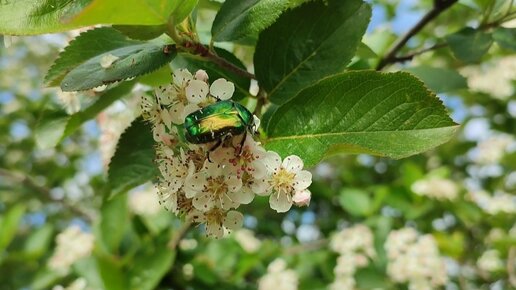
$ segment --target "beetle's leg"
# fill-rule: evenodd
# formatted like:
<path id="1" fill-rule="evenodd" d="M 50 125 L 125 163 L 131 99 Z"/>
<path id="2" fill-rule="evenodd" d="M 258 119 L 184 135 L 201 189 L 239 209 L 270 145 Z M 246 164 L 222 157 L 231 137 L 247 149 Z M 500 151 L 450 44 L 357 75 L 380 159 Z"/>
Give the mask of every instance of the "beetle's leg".
<path id="1" fill-rule="evenodd" d="M 223 141 L 223 138 L 220 138 L 215 145 L 211 147 L 207 153 L 207 158 L 210 163 L 213 163 L 211 159 L 210 158 L 210 152 L 216 151 L 215 150 L 219 147 L 220 147 Z"/>
<path id="2" fill-rule="evenodd" d="M 243 137 L 240 143 L 240 146 L 239 151 L 237 156 L 241 156 L 241 155 L 243 152 L 243 147 L 245 143 L 245 141 L 247 137 L 247 131 L 246 129 Z"/>

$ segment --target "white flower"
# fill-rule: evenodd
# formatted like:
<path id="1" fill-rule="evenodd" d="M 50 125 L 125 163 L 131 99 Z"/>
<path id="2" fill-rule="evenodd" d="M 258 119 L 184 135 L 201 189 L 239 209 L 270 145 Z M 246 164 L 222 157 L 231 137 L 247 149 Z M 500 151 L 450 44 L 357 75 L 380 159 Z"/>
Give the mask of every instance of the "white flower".
<path id="1" fill-rule="evenodd" d="M 64 231 L 57 235 L 56 240 L 57 245 L 54 253 L 48 262 L 51 269 L 62 271 L 67 271 L 71 265 L 81 258 L 89 256 L 93 250 L 94 242 L 94 236 L 90 233 L 85 233 L 77 226 L 71 226 L 64 230 Z"/>
<path id="2" fill-rule="evenodd" d="M 226 209 L 234 208 L 238 207 L 241 202 L 242 195 L 239 191 L 242 186 L 242 181 L 227 168 L 215 163 L 206 162 L 206 163 L 202 171 L 194 174 L 186 179 L 185 190 L 188 189 L 186 192 L 188 198 L 193 198 L 193 204 L 198 210 L 205 211 L 209 210 L 215 207 Z"/>
<path id="3" fill-rule="evenodd" d="M 260 278 L 258 286 L 258 290 L 268 290 L 272 289 L 279 290 L 298 290 L 299 279 L 296 272 L 287 268 L 286 262 L 282 259 L 278 258 L 271 263 L 268 267 L 267 274 Z"/>
<path id="4" fill-rule="evenodd" d="M 119 59 L 120 58 L 112 54 L 109 53 L 101 57 L 100 64 L 102 68 L 106 69 L 112 66 L 112 65 L 115 61 Z"/>
<path id="5" fill-rule="evenodd" d="M 218 208 L 212 208 L 212 209 L 194 218 L 194 221 L 204 223 L 206 224 L 206 235 L 209 237 L 221 238 L 224 234 L 226 230 L 236 230 L 242 227 L 243 221 L 243 216 L 240 212 L 236 211 L 231 211 L 227 212 L 222 209 Z"/>
<path id="6" fill-rule="evenodd" d="M 459 192 L 459 188 L 453 181 L 446 179 L 435 177 L 430 177 L 430 178 L 419 180 L 414 183 L 411 187 L 412 191 L 419 195 L 426 196 L 440 200 L 453 200 L 457 198 Z"/>
<path id="7" fill-rule="evenodd" d="M 476 149 L 476 154 L 474 157 L 475 161 L 480 164 L 494 164 L 500 161 L 503 157 L 509 147 L 514 141 L 512 136 L 499 134 L 491 137 L 479 143 Z"/>
<path id="8" fill-rule="evenodd" d="M 244 250 L 249 253 L 254 253 L 258 251 L 260 249 L 261 245 L 261 241 L 255 237 L 254 233 L 250 230 L 246 229 L 241 229 L 237 231 L 236 232 L 234 236 L 235 239 Z"/>
<path id="9" fill-rule="evenodd" d="M 215 80 L 210 87 L 210 94 L 215 97 L 221 100 L 227 100 L 231 98 L 235 90 L 234 84 L 222 78 L 218 78 L 220 79 Z"/>
<path id="10" fill-rule="evenodd" d="M 138 191 L 133 193 L 129 195 L 129 208 L 135 213 L 139 215 L 144 215 L 151 216 L 157 214 L 160 210 L 158 195 L 157 191 L 154 187 L 150 187 L 145 190 Z"/>
<path id="11" fill-rule="evenodd" d="M 478 260 L 477 263 L 478 268 L 483 271 L 489 272 L 493 272 L 498 270 L 503 269 L 504 265 L 503 261 L 500 259 L 500 255 L 498 251 L 496 250 L 486 250 L 481 256 Z"/>
<path id="12" fill-rule="evenodd" d="M 501 213 L 505 213 L 512 214 L 516 213 L 516 196 L 502 192 L 499 192 L 494 195 L 491 195 L 484 191 L 478 191 L 474 192 L 470 192 L 469 197 L 480 207 L 489 214 L 494 215 Z"/>
<path id="13" fill-rule="evenodd" d="M 281 162 L 281 157 L 275 152 L 269 150 L 267 158 L 264 161 L 267 168 L 272 174 L 270 181 L 272 192 L 269 200 L 271 208 L 279 212 L 285 212 L 289 210 L 294 202 L 293 197 L 298 193 L 306 190 L 312 181 L 312 176 L 310 172 L 303 169 L 303 161 L 298 156 L 292 155 L 285 158 L 283 162 Z M 306 195 L 306 193 L 301 194 Z"/>
<path id="14" fill-rule="evenodd" d="M 195 79 L 203 81 L 207 83 L 208 83 L 209 77 L 206 71 L 201 69 L 197 71 L 196 71 L 195 75 Z"/>
<path id="15" fill-rule="evenodd" d="M 444 284 L 448 281 L 444 259 L 440 257 L 436 241 L 431 235 L 426 235 L 420 236 L 412 227 L 390 232 L 385 244 L 388 258 L 387 274 L 396 282 L 405 283 L 409 283 L 409 289 L 433 289 Z"/>

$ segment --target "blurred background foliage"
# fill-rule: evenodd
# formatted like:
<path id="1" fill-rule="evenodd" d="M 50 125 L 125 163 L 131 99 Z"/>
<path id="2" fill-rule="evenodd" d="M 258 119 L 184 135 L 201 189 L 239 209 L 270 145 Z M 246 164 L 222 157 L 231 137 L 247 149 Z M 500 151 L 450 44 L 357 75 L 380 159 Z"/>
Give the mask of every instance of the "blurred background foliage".
<path id="1" fill-rule="evenodd" d="M 286 215 L 276 213 L 267 206 L 267 199 L 258 197 L 254 204 L 243 208 L 245 215 L 244 229 L 221 240 L 206 239 L 201 228 L 187 227 L 157 204 L 157 196 L 152 184 L 143 185 L 109 200 L 104 197 L 107 167 L 119 136 L 138 114 L 137 103 L 145 88 L 138 86 L 127 96 L 116 102 L 52 149 L 41 149 L 34 140 L 43 109 L 82 108 L 95 101 L 97 92 L 79 93 L 80 104 L 53 88 L 43 88 L 43 77 L 58 53 L 74 35 L 70 33 L 14 38 L 10 47 L 0 49 L 0 289 L 256 289 L 273 280 L 277 289 L 325 289 L 336 279 L 339 251 L 330 245 L 338 233 L 359 225 L 366 225 L 373 234 L 374 254 L 358 265 L 353 277 L 357 289 L 432 289 L 397 281 L 387 270 L 392 259 L 385 249 L 389 233 L 407 227 L 413 228 L 421 235 L 430 235 L 437 245 L 446 267 L 446 289 L 516 289 L 516 143 L 514 137 L 516 130 L 516 57 L 514 50 L 494 43 L 478 63 L 468 64 L 454 57 L 451 48 L 444 46 L 391 66 L 387 70 L 406 70 L 420 77 L 443 100 L 455 121 L 461 124 L 460 131 L 452 141 L 429 152 L 401 160 L 392 160 L 365 155 L 332 157 L 313 168 L 312 202 L 308 208 L 293 209 Z M 384 55 L 393 42 L 431 8 L 431 1 L 393 0 L 372 0 L 373 17 L 363 41 L 367 45 L 359 50 L 350 69 L 373 69 L 380 55 Z M 469 26 L 488 24 L 510 9 L 514 1 L 461 0 L 409 41 L 402 54 L 441 44 L 445 36 Z M 204 43 L 209 42 L 211 23 L 221 3 L 214 1 L 202 0 L 197 11 L 197 27 Z M 221 44 L 233 52 L 248 66 L 252 66 L 252 49 L 246 45 Z M 516 27 L 515 21 L 507 21 L 503 26 Z"/>

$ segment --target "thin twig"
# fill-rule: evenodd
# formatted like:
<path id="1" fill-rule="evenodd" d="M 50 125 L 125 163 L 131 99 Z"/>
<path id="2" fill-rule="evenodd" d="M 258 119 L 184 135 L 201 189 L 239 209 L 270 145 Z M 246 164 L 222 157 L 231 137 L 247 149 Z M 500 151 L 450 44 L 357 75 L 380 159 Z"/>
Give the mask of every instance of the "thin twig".
<path id="1" fill-rule="evenodd" d="M 86 211 L 82 208 L 76 207 L 68 202 L 64 199 L 60 201 L 52 198 L 51 194 L 50 189 L 39 185 L 30 176 L 24 175 L 20 173 L 16 173 L 4 168 L 0 168 L 0 176 L 8 178 L 12 181 L 19 183 L 41 194 L 40 197 L 47 201 L 52 202 L 60 202 L 64 207 L 78 215 L 79 215 L 86 219 L 87 221 L 92 222 L 94 219 L 94 215 L 88 211 Z"/>
<path id="2" fill-rule="evenodd" d="M 184 48 L 186 51 L 195 55 L 198 55 L 216 64 L 221 67 L 238 75 L 251 79 L 255 79 L 255 75 L 241 68 L 234 65 L 234 64 L 219 56 L 214 52 L 210 51 L 209 48 L 200 43 L 186 42 L 179 48 Z"/>
<path id="3" fill-rule="evenodd" d="M 260 88 L 256 97 L 257 99 L 257 103 L 254 110 L 254 115 L 258 116 L 256 117 L 261 117 L 262 113 L 262 109 L 265 104 L 266 104 L 267 100 L 267 95 L 265 91 L 260 87 Z"/>
<path id="4" fill-rule="evenodd" d="M 389 64 L 394 62 L 398 53 L 406 44 L 411 38 L 422 30 L 425 26 L 450 7 L 459 0 L 434 0 L 434 5 L 432 9 L 426 14 L 421 18 L 422 19 L 404 35 L 394 43 L 385 56 L 381 59 L 376 68 L 377 70 L 381 70 Z"/>
<path id="5" fill-rule="evenodd" d="M 515 268 L 516 264 L 516 246 L 514 246 L 509 249 L 509 252 L 507 262 L 507 272 L 509 277 L 509 281 L 512 286 L 516 287 L 516 272 Z"/>
<path id="6" fill-rule="evenodd" d="M 192 224 L 192 221 L 187 219 L 183 223 L 180 228 L 176 231 L 174 231 L 167 246 L 168 246 L 168 248 L 173 250 L 177 248 L 181 240 L 186 234 L 190 228 Z"/>
<path id="7" fill-rule="evenodd" d="M 431 51 L 439 49 L 447 46 L 449 44 L 445 43 L 439 43 L 432 46 L 419 50 L 412 52 L 402 56 L 396 57 L 394 57 L 392 62 L 403 62 L 412 60 L 414 57 L 425 53 Z"/>

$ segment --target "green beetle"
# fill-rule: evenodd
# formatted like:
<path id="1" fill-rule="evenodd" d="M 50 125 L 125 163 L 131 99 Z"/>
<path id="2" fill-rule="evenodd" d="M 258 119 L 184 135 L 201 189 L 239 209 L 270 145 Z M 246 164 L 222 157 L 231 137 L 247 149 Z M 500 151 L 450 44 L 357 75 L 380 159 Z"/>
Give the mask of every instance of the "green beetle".
<path id="1" fill-rule="evenodd" d="M 246 108 L 240 104 L 229 100 L 219 101 L 206 107 L 189 114 L 185 119 L 184 126 L 186 140 L 194 144 L 202 144 L 217 141 L 210 151 L 216 149 L 223 141 L 228 136 L 233 136 L 243 134 L 249 132 L 254 133 L 256 129 L 254 117 L 252 113 Z M 245 139 L 245 135 L 242 141 L 242 146 Z"/>

